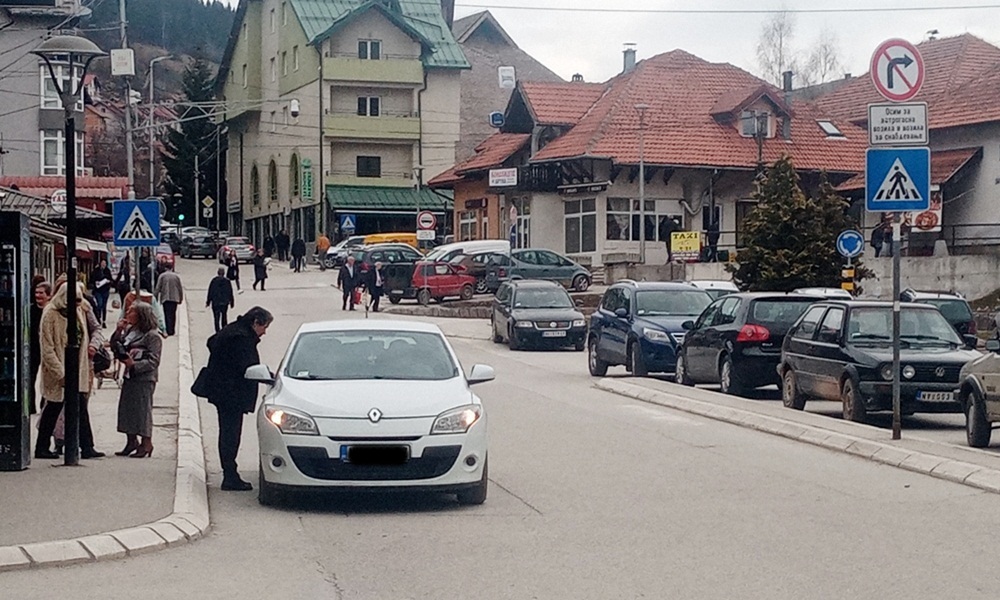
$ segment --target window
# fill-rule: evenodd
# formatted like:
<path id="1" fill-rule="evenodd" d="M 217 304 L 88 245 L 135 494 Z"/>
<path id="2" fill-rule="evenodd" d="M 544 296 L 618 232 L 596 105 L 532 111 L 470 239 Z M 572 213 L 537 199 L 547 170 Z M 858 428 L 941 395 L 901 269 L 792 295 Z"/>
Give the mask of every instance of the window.
<path id="1" fill-rule="evenodd" d="M 283 125 L 284 127 L 288 127 L 289 123 L 289 113 L 288 108 L 287 106 L 282 108 L 283 118 Z"/>
<path id="2" fill-rule="evenodd" d="M 255 165 L 251 169 L 250 182 L 251 196 L 252 204 L 256 206 L 260 204 L 260 189 L 259 172 L 257 166 Z"/>
<path id="3" fill-rule="evenodd" d="M 608 198 L 606 221 L 607 227 L 606 240 L 633 241 L 640 241 L 639 223 L 642 215 L 639 206 L 639 200 L 626 198 Z M 668 209 L 673 201 L 663 200 L 646 200 L 645 202 L 645 231 L 644 235 L 647 242 L 668 241 L 669 236 L 668 232 L 683 229 L 683 215 L 670 215 Z M 673 227 L 667 227 L 667 219 L 673 219 L 675 223 Z"/>
<path id="4" fill-rule="evenodd" d="M 629 312 L 630 304 L 628 296 L 623 288 L 612 288 L 607 291 L 602 301 L 601 308 L 609 312 L 614 313 L 617 309 L 622 308 Z"/>
<path id="5" fill-rule="evenodd" d="M 727 298 L 729 299 L 724 299 L 716 316 L 712 324 L 714 326 L 720 326 L 734 323 L 736 320 L 736 316 L 741 301 L 737 298 Z"/>
<path id="6" fill-rule="evenodd" d="M 277 72 L 276 69 L 276 59 L 271 57 L 270 62 L 270 78 L 272 82 L 276 81 Z"/>
<path id="7" fill-rule="evenodd" d="M 357 102 L 357 112 L 358 116 L 367 116 L 376 117 L 380 115 L 380 97 L 358 97 Z"/>
<path id="8" fill-rule="evenodd" d="M 839 137 L 841 138 L 845 137 L 844 135 L 836 125 L 830 121 L 825 120 L 816 121 L 821 130 L 829 137 Z"/>
<path id="9" fill-rule="evenodd" d="M 520 248 L 530 247 L 531 202 L 530 197 L 511 198 L 511 203 L 517 210 L 515 238 L 515 242 L 514 246 Z M 509 209 L 504 212 L 505 217 L 509 213 Z"/>
<path id="10" fill-rule="evenodd" d="M 702 206 L 702 231 L 707 231 L 711 225 L 712 215 L 711 206 Z M 721 228 L 722 218 L 722 205 L 715 205 L 715 217 Z"/>
<path id="11" fill-rule="evenodd" d="M 489 239 L 488 218 L 484 210 L 482 215 L 480 223 L 481 227 L 481 234 L 479 239 L 483 239 L 484 240 Z"/>
<path id="12" fill-rule="evenodd" d="M 268 167 L 268 180 L 269 202 L 278 202 L 278 180 L 275 160 L 271 160 Z"/>
<path id="13" fill-rule="evenodd" d="M 596 224 L 597 220 L 596 207 L 596 199 L 570 200 L 564 203 L 565 243 L 565 252 L 569 254 L 584 252 L 596 252 Z"/>
<path id="14" fill-rule="evenodd" d="M 293 70 L 298 72 L 299 68 L 299 60 L 298 45 L 294 46 L 292 52 L 293 58 Z"/>
<path id="15" fill-rule="evenodd" d="M 765 111 L 755 111 L 750 110 L 742 112 L 740 117 L 741 135 L 745 137 L 755 137 L 761 132 L 765 137 L 772 137 L 771 114 Z"/>
<path id="16" fill-rule="evenodd" d="M 827 313 L 822 322 L 817 339 L 821 342 L 835 344 L 839 341 L 840 333 L 844 320 L 844 310 L 839 308 L 831 308 Z"/>
<path id="17" fill-rule="evenodd" d="M 242 68 L 242 87 L 247 89 L 248 85 L 248 65 L 243 63 Z"/>
<path id="18" fill-rule="evenodd" d="M 294 154 L 291 157 L 289 169 L 289 184 L 290 196 L 294 197 L 298 197 L 300 193 L 300 171 L 298 155 Z"/>
<path id="19" fill-rule="evenodd" d="M 275 132 L 276 130 L 276 111 L 271 111 L 270 114 L 270 132 Z"/>
<path id="20" fill-rule="evenodd" d="M 381 177 L 381 158 L 377 156 L 357 156 L 357 177 L 366 178 L 377 178 Z"/>
<path id="21" fill-rule="evenodd" d="M 61 100 L 51 77 L 47 66 L 41 64 L 40 68 L 42 108 L 55 109 L 62 109 Z M 74 66 L 73 71 L 73 77 L 71 82 L 69 65 L 54 64 L 52 69 L 60 83 L 60 89 L 72 91 L 74 87 L 79 86 L 82 68 Z M 75 110 L 80 111 L 84 110 L 83 99 L 83 91 L 81 86 L 80 94 L 75 106 Z"/>
<path id="22" fill-rule="evenodd" d="M 359 40 L 358 45 L 358 59 L 379 60 L 381 55 L 381 42 L 376 40 Z"/>
<path id="23" fill-rule="evenodd" d="M 693 328 L 695 330 L 702 328 L 713 322 L 714 317 L 718 314 L 720 308 L 724 300 L 718 300 L 707 307 L 701 314 L 696 321 Z"/>
<path id="24" fill-rule="evenodd" d="M 40 171 L 42 175 L 65 175 L 65 167 L 66 157 L 64 152 L 65 146 L 64 130 L 59 129 L 54 130 L 44 130 L 40 132 L 40 150 L 41 160 Z M 76 132 L 75 153 L 76 174 L 81 177 L 84 173 L 84 132 Z"/>
<path id="25" fill-rule="evenodd" d="M 606 223 L 607 227 L 606 240 L 630 240 L 630 225 L 631 221 L 630 210 L 630 200 L 626 198 L 607 198 L 607 212 Z"/>
<path id="26" fill-rule="evenodd" d="M 281 52 L 281 70 L 282 76 L 286 76 L 288 74 L 287 61 L 287 52 Z"/>
<path id="27" fill-rule="evenodd" d="M 270 32 L 273 33 L 275 32 L 275 9 L 271 8 L 269 15 L 269 22 Z"/>
<path id="28" fill-rule="evenodd" d="M 463 211 L 459 213 L 459 241 L 476 240 L 477 222 L 477 211 L 473 210 L 468 211 Z"/>
<path id="29" fill-rule="evenodd" d="M 811 339 L 817 328 L 820 319 L 827 307 L 812 307 L 808 310 L 794 333 L 792 338 L 805 339 Z"/>
<path id="30" fill-rule="evenodd" d="M 287 6 L 287 2 L 282 2 L 281 7 L 281 22 L 282 26 L 287 25 L 288 21 Z"/>

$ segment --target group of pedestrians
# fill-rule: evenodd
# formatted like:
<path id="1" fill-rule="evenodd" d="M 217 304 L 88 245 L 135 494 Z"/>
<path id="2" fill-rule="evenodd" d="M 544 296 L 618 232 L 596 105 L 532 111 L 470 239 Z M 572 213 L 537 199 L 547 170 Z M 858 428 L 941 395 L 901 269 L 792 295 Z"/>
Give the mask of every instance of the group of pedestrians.
<path id="1" fill-rule="evenodd" d="M 341 289 L 343 298 L 342 303 L 342 310 L 354 311 L 359 299 L 358 297 L 362 291 L 367 291 L 371 299 L 369 305 L 374 312 L 379 312 L 380 299 L 384 295 L 385 275 L 383 264 L 379 261 L 375 262 L 372 269 L 366 273 L 357 267 L 354 256 L 348 256 L 338 274 L 337 286 Z"/>

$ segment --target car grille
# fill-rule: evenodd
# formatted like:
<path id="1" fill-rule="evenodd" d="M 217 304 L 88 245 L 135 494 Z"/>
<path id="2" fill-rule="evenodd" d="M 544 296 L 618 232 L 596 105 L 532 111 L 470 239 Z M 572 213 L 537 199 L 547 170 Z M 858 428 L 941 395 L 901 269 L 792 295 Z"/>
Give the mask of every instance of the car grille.
<path id="1" fill-rule="evenodd" d="M 313 447 L 293 447 L 287 448 L 296 467 L 305 475 L 315 479 L 345 481 L 385 481 L 429 479 L 441 476 L 450 470 L 459 456 L 462 446 L 437 446 L 425 448 L 421 457 L 409 459 L 404 465 L 359 465 L 343 462 L 337 458 L 330 458 L 325 448 Z"/>
<path id="2" fill-rule="evenodd" d="M 961 369 L 961 365 L 913 365 L 916 371 L 913 381 L 925 382 L 958 383 Z M 940 376 L 938 369 L 941 369 Z"/>
<path id="3" fill-rule="evenodd" d="M 571 327 L 571 321 L 536 321 L 535 324 L 536 328 L 542 330 L 567 329 Z"/>

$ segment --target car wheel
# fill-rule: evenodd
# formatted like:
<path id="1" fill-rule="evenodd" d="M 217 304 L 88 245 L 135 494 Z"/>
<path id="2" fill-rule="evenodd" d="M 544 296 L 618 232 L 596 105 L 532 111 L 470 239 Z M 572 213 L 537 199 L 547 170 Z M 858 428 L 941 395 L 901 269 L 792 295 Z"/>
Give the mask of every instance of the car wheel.
<path id="1" fill-rule="evenodd" d="M 429 305 L 431 298 L 431 292 L 427 289 L 420 289 L 417 294 L 417 299 L 418 303 L 425 306 Z"/>
<path id="2" fill-rule="evenodd" d="M 470 284 L 466 284 L 461 288 L 460 295 L 460 300 L 469 300 L 473 298 L 475 292 L 474 287 Z"/>
<path id="3" fill-rule="evenodd" d="M 588 344 L 588 367 L 591 375 L 597 377 L 604 377 L 607 373 L 609 364 L 598 357 L 597 346 L 597 339 L 594 337 L 590 337 Z"/>
<path id="4" fill-rule="evenodd" d="M 806 403 L 806 397 L 799 391 L 795 374 L 791 368 L 787 368 L 782 377 L 782 402 L 785 407 L 797 410 L 803 410 Z"/>
<path id="5" fill-rule="evenodd" d="M 515 351 L 519 350 L 523 347 L 517 336 L 516 330 L 512 327 L 508 329 L 508 345 L 511 351 Z"/>
<path id="6" fill-rule="evenodd" d="M 966 407 L 966 426 L 967 442 L 970 447 L 979 448 L 984 448 L 989 446 L 992 432 L 992 427 L 987 418 L 984 403 L 977 392 L 971 391 L 968 395 L 968 400 L 964 403 Z"/>
<path id="7" fill-rule="evenodd" d="M 720 389 L 723 393 L 731 395 L 742 395 L 743 389 L 737 378 L 731 356 L 727 355 L 723 359 L 720 368 Z"/>
<path id="8" fill-rule="evenodd" d="M 580 292 L 584 292 L 588 289 L 590 285 L 590 281 L 588 277 L 582 274 L 575 277 L 572 282 L 572 287 L 575 291 Z"/>
<path id="9" fill-rule="evenodd" d="M 681 385 L 688 386 L 694 386 L 693 381 L 688 377 L 686 366 L 686 361 L 682 352 L 678 354 L 675 370 L 675 382 Z"/>
<path id="10" fill-rule="evenodd" d="M 276 489 L 274 485 L 267 482 L 263 475 L 263 467 L 259 464 L 258 495 L 258 500 L 261 505 L 266 506 L 275 506 L 281 503 L 284 499 L 283 495 L 280 491 Z"/>
<path id="11" fill-rule="evenodd" d="M 841 389 L 841 399 L 843 407 L 843 418 L 846 420 L 859 423 L 865 423 L 867 420 L 867 412 L 859 395 L 854 381 L 849 377 L 844 380 Z"/>
<path id="12" fill-rule="evenodd" d="M 391 304 L 396 305 L 400 303 L 402 298 L 400 296 L 396 295 L 389 295 L 389 300 Z"/>
<path id="13" fill-rule="evenodd" d="M 631 374 L 635 377 L 644 377 L 648 376 L 648 370 L 644 362 L 641 350 L 638 346 L 638 342 L 634 342 L 629 346 L 628 351 L 629 363 L 631 370 Z"/>
<path id="14" fill-rule="evenodd" d="M 493 342 L 498 344 L 503 342 L 503 336 L 498 333 L 496 326 L 495 320 L 491 317 L 491 324 L 492 338 Z"/>
<path id="15" fill-rule="evenodd" d="M 485 279 L 479 278 L 481 279 L 477 279 L 475 286 L 475 293 L 480 294 L 485 294 L 489 292 L 489 288 L 487 283 Z"/>
<path id="16" fill-rule="evenodd" d="M 584 339 L 581 339 L 574 343 L 574 350 L 579 352 L 580 351 L 584 351 L 586 348 L 586 343 Z"/>
<path id="17" fill-rule="evenodd" d="M 487 497 L 488 487 L 488 460 L 485 460 L 483 468 L 483 474 L 479 483 L 474 487 L 463 490 L 457 493 L 457 500 L 460 504 L 467 505 L 480 505 L 484 503 Z"/>

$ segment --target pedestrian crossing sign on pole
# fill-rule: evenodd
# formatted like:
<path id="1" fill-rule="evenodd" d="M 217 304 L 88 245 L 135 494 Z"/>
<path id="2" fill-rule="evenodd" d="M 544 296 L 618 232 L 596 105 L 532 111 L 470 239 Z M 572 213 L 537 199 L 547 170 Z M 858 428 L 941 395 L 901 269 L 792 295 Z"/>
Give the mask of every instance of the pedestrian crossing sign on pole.
<path id="1" fill-rule="evenodd" d="M 116 200 L 113 204 L 113 221 L 114 241 L 115 247 L 154 247 L 160 245 L 160 210 L 159 203 L 155 200 Z"/>
<path id="2" fill-rule="evenodd" d="M 866 210 L 870 212 L 918 212 L 928 210 L 930 206 L 930 150 L 926 147 L 918 148 L 869 148 L 866 157 Z"/>

